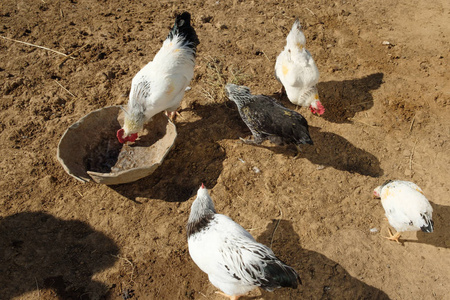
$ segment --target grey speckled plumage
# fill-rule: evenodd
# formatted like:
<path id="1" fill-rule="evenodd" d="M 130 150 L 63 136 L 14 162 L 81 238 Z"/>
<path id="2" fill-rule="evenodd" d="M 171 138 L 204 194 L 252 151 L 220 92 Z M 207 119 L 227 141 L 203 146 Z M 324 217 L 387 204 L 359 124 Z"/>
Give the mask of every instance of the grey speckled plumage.
<path id="1" fill-rule="evenodd" d="M 278 103 L 273 98 L 263 95 L 252 95 L 248 87 L 231 84 L 227 84 L 225 88 L 228 98 L 236 103 L 241 117 L 251 131 L 254 137 L 254 143 L 259 144 L 265 140 L 268 139 L 277 144 L 293 144 L 297 146 L 303 144 L 314 144 L 309 134 L 307 121 L 301 114 L 289 109 Z"/>

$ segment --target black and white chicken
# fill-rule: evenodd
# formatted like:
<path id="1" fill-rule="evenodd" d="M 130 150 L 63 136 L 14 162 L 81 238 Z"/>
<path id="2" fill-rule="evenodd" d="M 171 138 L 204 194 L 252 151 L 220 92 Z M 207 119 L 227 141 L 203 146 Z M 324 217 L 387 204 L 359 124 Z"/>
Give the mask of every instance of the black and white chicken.
<path id="1" fill-rule="evenodd" d="M 188 11 L 176 16 L 174 25 L 166 39 L 163 43 L 162 47 L 155 56 L 153 60 L 137 73 L 133 79 L 128 104 L 125 113 L 124 124 L 122 128 L 118 130 L 117 137 L 120 143 L 124 143 L 128 141 L 133 142 L 137 139 L 138 132 L 142 130 L 144 125 L 156 114 L 166 110 L 172 119 L 183 98 L 186 88 L 193 77 L 194 72 L 196 48 L 199 43 L 198 38 L 194 29 L 190 23 L 191 17 Z"/>
<path id="2" fill-rule="evenodd" d="M 235 300 L 257 287 L 270 291 L 276 288 L 285 287 L 297 288 L 300 278 L 295 270 L 278 259 L 270 248 L 258 242 L 241 226 L 225 215 L 216 213 L 213 201 L 203 183 L 192 206 L 187 226 L 188 243 L 190 256 L 200 269 L 207 274 L 211 283 L 223 292 L 218 293 Z"/>

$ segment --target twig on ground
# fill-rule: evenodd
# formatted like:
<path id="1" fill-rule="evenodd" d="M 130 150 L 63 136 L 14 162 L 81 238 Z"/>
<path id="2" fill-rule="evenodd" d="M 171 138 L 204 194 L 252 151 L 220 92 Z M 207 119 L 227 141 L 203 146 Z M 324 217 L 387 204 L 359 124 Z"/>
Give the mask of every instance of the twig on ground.
<path id="1" fill-rule="evenodd" d="M 262 52 L 268 61 L 270 62 L 270 60 L 266 54 L 265 51 L 262 51 Z"/>
<path id="2" fill-rule="evenodd" d="M 309 11 L 313 16 L 317 16 L 316 15 L 313 11 L 306 7 L 305 9 Z"/>
<path id="3" fill-rule="evenodd" d="M 134 271 L 135 267 L 133 263 L 131 261 L 124 257 L 122 257 L 118 255 L 112 255 L 112 256 L 125 261 L 129 264 L 131 265 L 132 269 L 130 276 L 130 282 L 134 282 L 133 279 Z"/>
<path id="4" fill-rule="evenodd" d="M 409 129 L 409 133 L 413 132 L 412 131 L 412 130 L 414 123 L 416 115 L 417 114 L 415 114 L 411 122 L 411 124 Z"/>
<path id="5" fill-rule="evenodd" d="M 61 52 L 45 47 L 33 44 L 26 42 L 21 41 L 9 38 L 4 36 L 0 36 L 1 37 L 4 39 L 19 43 L 34 47 L 35 47 L 46 50 L 56 53 L 60 55 L 62 55 L 72 59 L 74 59 L 76 58 L 72 57 L 71 56 Z"/>
<path id="6" fill-rule="evenodd" d="M 416 145 L 418 141 L 418 140 L 417 138 L 414 144 L 413 148 L 411 152 L 409 163 L 409 169 L 412 170 L 413 157 L 414 155 Z"/>
<path id="7" fill-rule="evenodd" d="M 56 80 L 54 80 L 60 87 L 72 96 L 72 97 L 77 98 L 77 97 L 63 86 Z"/>
<path id="8" fill-rule="evenodd" d="M 277 205 L 280 211 L 280 216 L 274 229 L 272 233 L 270 245 L 270 248 L 272 248 L 272 246 L 274 238 L 275 233 L 278 227 L 280 222 L 281 222 L 283 215 L 283 214 L 282 210 L 280 206 L 277 201 Z"/>
<path id="9" fill-rule="evenodd" d="M 38 284 L 37 279 L 38 278 L 34 277 L 35 279 L 36 285 L 38 292 L 38 296 L 39 300 L 41 295 L 40 294 L 40 289 Z"/>
<path id="10" fill-rule="evenodd" d="M 67 59 L 71 58 L 72 59 L 76 59 L 72 56 L 75 54 L 79 52 L 89 45 L 88 43 L 84 45 L 78 49 L 74 51 L 69 55 L 62 59 L 59 65 L 60 68 L 67 60 Z"/>

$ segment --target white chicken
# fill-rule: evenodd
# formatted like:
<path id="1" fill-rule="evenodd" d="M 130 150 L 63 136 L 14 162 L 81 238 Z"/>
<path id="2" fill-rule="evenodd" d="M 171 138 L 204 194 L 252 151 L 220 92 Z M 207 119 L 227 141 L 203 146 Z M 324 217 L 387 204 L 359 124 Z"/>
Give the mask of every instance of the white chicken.
<path id="1" fill-rule="evenodd" d="M 246 230 L 227 216 L 216 213 L 214 205 L 205 186 L 202 184 L 192 205 L 187 227 L 189 252 L 193 260 L 202 271 L 208 274 L 210 282 L 224 293 L 216 292 L 232 299 L 236 300 L 241 296 L 257 287 L 271 291 L 276 288 L 285 287 L 297 288 L 300 278 L 294 269 L 286 265 L 276 257 L 270 248 L 257 242 Z"/>
<path id="2" fill-rule="evenodd" d="M 173 117 L 176 110 L 179 106 L 184 95 L 186 88 L 193 77 L 194 72 L 196 48 L 199 43 L 196 33 L 190 23 L 191 16 L 188 11 L 176 16 L 174 25 L 165 41 L 153 60 L 137 73 L 133 79 L 128 104 L 125 113 L 124 124 L 122 128 L 118 130 L 117 137 L 120 143 L 124 143 L 128 141 L 135 142 L 138 132 L 142 130 L 144 125 L 155 115 L 160 112 L 166 110 L 169 112 L 169 116 Z"/>
<path id="3" fill-rule="evenodd" d="M 316 86 L 319 80 L 319 71 L 309 51 L 305 49 L 306 39 L 302 31 L 299 19 L 296 19 L 286 39 L 287 43 L 283 51 L 278 55 L 275 66 L 275 75 L 277 80 L 281 82 L 286 92 L 288 99 L 294 104 L 301 106 L 310 107 L 311 112 L 321 115 L 326 111 L 319 99 L 318 91 Z"/>
<path id="4" fill-rule="evenodd" d="M 432 214 L 433 210 L 429 202 L 423 193 L 422 189 L 412 182 L 396 180 L 394 181 L 389 180 L 382 185 L 374 189 L 373 196 L 376 198 L 381 198 L 381 202 L 390 225 L 398 232 L 393 236 L 389 228 L 389 235 L 388 239 L 399 243 L 399 239 L 402 232 L 409 231 L 417 231 L 421 230 L 429 233 L 433 232 L 434 223 L 432 219 Z"/>

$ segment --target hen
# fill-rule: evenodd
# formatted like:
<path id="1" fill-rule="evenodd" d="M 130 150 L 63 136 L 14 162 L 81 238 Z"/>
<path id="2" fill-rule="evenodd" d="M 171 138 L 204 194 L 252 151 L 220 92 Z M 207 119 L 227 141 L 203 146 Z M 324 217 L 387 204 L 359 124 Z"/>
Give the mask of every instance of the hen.
<path id="1" fill-rule="evenodd" d="M 257 287 L 270 291 L 276 288 L 285 287 L 297 288 L 300 278 L 296 271 L 279 260 L 274 254 L 270 248 L 257 242 L 246 230 L 227 216 L 216 213 L 214 205 L 205 186 L 202 184 L 192 205 L 187 227 L 188 244 L 190 256 L 200 269 L 207 274 L 211 283 L 223 292 L 218 293 L 235 300 Z"/>
<path id="2" fill-rule="evenodd" d="M 142 130 L 144 125 L 155 115 L 160 112 L 166 110 L 172 115 L 179 106 L 184 95 L 185 90 L 192 78 L 194 73 L 196 48 L 199 43 L 198 38 L 194 29 L 190 23 L 191 17 L 188 11 L 176 16 L 174 25 L 165 41 L 153 60 L 137 73 L 133 79 L 128 104 L 125 113 L 124 124 L 122 128 L 118 130 L 117 137 L 120 143 L 124 143 L 128 141 L 135 142 L 138 132 Z"/>
<path id="3" fill-rule="evenodd" d="M 397 231 L 393 236 L 389 228 L 390 237 L 387 238 L 399 243 L 399 239 L 402 232 L 409 231 L 417 231 L 421 230 L 428 233 L 433 232 L 434 223 L 432 219 L 432 214 L 433 210 L 429 202 L 423 193 L 422 189 L 412 182 L 396 180 L 394 181 L 390 180 L 374 189 L 373 196 L 376 198 L 381 198 L 381 202 L 390 225 Z"/>
<path id="4" fill-rule="evenodd" d="M 319 99 L 318 91 L 316 86 L 319 80 L 319 71 L 309 51 L 305 49 L 306 39 L 302 31 L 299 18 L 294 23 L 290 32 L 286 38 L 287 42 L 283 51 L 278 55 L 275 66 L 275 77 L 281 82 L 285 89 L 287 96 L 292 103 L 301 106 L 310 107 L 311 112 L 321 115 L 326 111 Z"/>
<path id="5" fill-rule="evenodd" d="M 246 140 L 243 142 L 261 144 L 266 138 L 277 144 L 294 144 L 299 151 L 299 145 L 304 144 L 313 144 L 308 129 L 308 124 L 302 115 L 283 106 L 270 97 L 262 95 L 252 95 L 248 87 L 231 84 L 227 84 L 225 89 L 228 98 L 236 103 L 241 117 L 251 131 L 254 137 L 254 141 Z"/>

